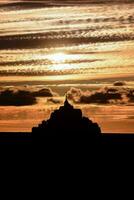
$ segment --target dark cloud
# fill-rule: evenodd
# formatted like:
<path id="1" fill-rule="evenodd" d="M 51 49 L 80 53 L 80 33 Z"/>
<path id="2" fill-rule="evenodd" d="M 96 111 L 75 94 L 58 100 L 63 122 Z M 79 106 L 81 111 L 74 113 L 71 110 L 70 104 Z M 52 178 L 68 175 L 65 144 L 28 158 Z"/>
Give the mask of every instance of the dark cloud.
<path id="1" fill-rule="evenodd" d="M 75 88 L 71 88 L 67 93 L 69 99 L 75 101 L 73 102 L 77 103 L 93 104 L 91 103 L 99 104 L 125 104 L 130 102 L 134 102 L 134 90 L 131 89 L 126 87 L 127 88 L 118 87 L 118 89 L 115 85 L 115 87 L 106 87 L 95 91 L 91 91 L 91 93 L 89 90 L 85 91 L 83 91 L 80 89 Z"/>
<path id="2" fill-rule="evenodd" d="M 127 96 L 129 100 L 129 102 L 134 102 L 134 89 L 130 89 L 130 90 L 127 95 Z"/>
<path id="3" fill-rule="evenodd" d="M 58 94 L 53 92 L 50 88 L 43 88 L 41 89 L 40 89 L 36 91 L 31 92 L 31 94 L 35 97 L 51 97 L 59 95 Z"/>
<path id="4" fill-rule="evenodd" d="M 32 96 L 30 92 L 26 91 L 16 91 L 16 92 L 12 90 L 7 89 L 7 90 L 0 92 L 0 105 L 7 106 L 19 106 L 28 105 L 32 105 L 36 103 L 36 98 Z"/>
<path id="5" fill-rule="evenodd" d="M 122 86 L 126 85 L 126 82 L 122 81 L 117 81 L 112 85 L 117 86 Z"/>
<path id="6" fill-rule="evenodd" d="M 51 5 L 49 0 L 47 1 L 48 0 L 43 1 L 45 0 L 40 1 L 40 0 L 38 1 L 34 0 L 36 1 L 32 1 L 28 0 L 30 1 L 24 0 L 5 0 L 4 2 L 4 0 L 0 2 L 0 7 L 6 7 L 4 8 L 9 7 L 11 7 L 15 9 L 15 8 L 18 9 L 16 8 L 21 9 L 27 9 L 32 8 L 36 9 L 34 8 L 48 7 L 53 6 Z"/>
<path id="7" fill-rule="evenodd" d="M 80 98 L 80 102 L 83 103 L 94 103 L 105 104 L 110 103 L 111 99 L 113 101 L 117 101 L 122 99 L 122 97 L 120 93 L 118 93 L 120 92 L 113 89 L 103 88 L 105 89 L 101 89 L 100 91 L 93 92 L 87 95 L 82 95 Z"/>
<path id="8" fill-rule="evenodd" d="M 53 92 L 50 88 L 35 88 L 24 86 L 26 87 L 22 86 L 24 87 L 13 88 L 1 89 L 0 94 L 0 105 L 3 106 L 17 106 L 32 105 L 37 103 L 37 97 L 53 97 L 58 95 L 58 94 Z"/>

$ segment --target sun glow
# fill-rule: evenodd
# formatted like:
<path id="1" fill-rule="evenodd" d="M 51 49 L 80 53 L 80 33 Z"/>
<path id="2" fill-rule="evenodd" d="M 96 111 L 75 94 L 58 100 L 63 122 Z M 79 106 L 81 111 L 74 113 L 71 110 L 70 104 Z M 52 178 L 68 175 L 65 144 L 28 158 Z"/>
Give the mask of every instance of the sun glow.
<path id="1" fill-rule="evenodd" d="M 49 59 L 53 62 L 59 63 L 64 62 L 65 62 L 68 56 L 64 53 L 57 53 L 55 54 L 49 55 Z"/>

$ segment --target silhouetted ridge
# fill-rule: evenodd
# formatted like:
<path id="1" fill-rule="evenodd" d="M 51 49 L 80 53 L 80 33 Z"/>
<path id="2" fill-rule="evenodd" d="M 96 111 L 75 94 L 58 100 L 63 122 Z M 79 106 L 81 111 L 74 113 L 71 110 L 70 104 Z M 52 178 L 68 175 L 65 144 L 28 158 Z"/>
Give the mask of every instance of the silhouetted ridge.
<path id="1" fill-rule="evenodd" d="M 88 134 L 92 137 L 96 137 L 100 135 L 101 134 L 101 130 L 97 123 L 93 123 L 92 121 L 87 118 L 82 116 L 82 111 L 79 109 L 74 109 L 74 107 L 68 102 L 67 97 L 64 103 L 64 106 L 61 106 L 59 109 L 52 112 L 50 119 L 46 121 L 43 121 L 38 127 L 34 127 L 32 130 L 32 133 L 38 137 L 46 135 L 66 135 L 64 134 L 71 135 L 75 135 L 82 134 L 80 135 Z"/>

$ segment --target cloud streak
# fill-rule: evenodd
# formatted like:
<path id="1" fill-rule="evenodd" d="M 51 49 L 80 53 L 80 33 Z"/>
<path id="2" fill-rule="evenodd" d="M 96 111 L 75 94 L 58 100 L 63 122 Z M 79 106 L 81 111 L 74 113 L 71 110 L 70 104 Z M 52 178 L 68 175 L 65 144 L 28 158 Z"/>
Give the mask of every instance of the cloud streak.
<path id="1" fill-rule="evenodd" d="M 83 1 L 79 0 L 75 1 L 76 0 L 64 0 L 64 3 L 63 0 L 1 0 L 0 4 L 18 3 L 32 3 L 30 4 L 34 3 L 37 4 L 35 3 L 39 3 L 51 5 L 76 5 L 80 4 L 82 5 L 87 4 L 85 5 L 89 4 L 93 4 L 93 3 L 95 4 L 106 3 L 119 3 L 117 2 L 124 3 L 133 3 L 133 0 L 114 0 L 111 2 L 111 0 L 81 0 Z"/>

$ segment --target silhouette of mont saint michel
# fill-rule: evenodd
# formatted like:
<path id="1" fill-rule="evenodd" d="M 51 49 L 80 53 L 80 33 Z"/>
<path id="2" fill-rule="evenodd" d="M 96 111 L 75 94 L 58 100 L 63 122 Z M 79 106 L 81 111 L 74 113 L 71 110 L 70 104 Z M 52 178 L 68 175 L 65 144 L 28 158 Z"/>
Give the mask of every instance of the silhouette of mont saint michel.
<path id="1" fill-rule="evenodd" d="M 82 111 L 79 109 L 75 109 L 68 101 L 66 97 L 66 99 L 63 106 L 53 112 L 50 117 L 51 118 L 46 121 L 44 121 L 36 127 L 33 127 L 31 133 L 10 133 L 12 132 L 4 133 L 0 132 L 0 145 L 3 144 L 32 144 L 32 143 L 38 146 L 38 144 L 43 144 L 43 146 L 48 147 L 48 149 L 53 146 L 54 148 L 59 146 L 63 143 L 63 148 L 68 146 L 72 144 L 72 146 L 77 147 L 77 143 L 81 148 L 88 147 L 90 142 L 91 145 L 94 140 L 98 144 L 114 145 L 115 144 L 126 144 L 134 146 L 134 134 L 123 134 L 101 133 L 101 129 L 98 124 L 93 122 L 89 119 L 85 117 L 82 115 Z M 61 139 L 63 139 L 65 135 L 65 139 L 61 141 L 59 137 L 58 140 L 51 138 L 45 139 L 45 136 L 50 136 L 61 136 Z M 82 136 L 87 136 L 86 139 Z M 81 137 L 80 138 L 76 136 L 81 136 Z"/>
<path id="2" fill-rule="evenodd" d="M 57 110 L 54 111 L 51 115 L 50 119 L 49 119 L 46 121 L 42 121 L 42 123 L 37 127 L 33 127 L 32 130 L 32 135 L 36 137 L 40 137 L 40 138 L 47 135 L 84 135 L 84 134 L 88 135 L 92 138 L 96 138 L 100 136 L 101 134 L 101 130 L 98 124 L 97 123 L 93 123 L 90 119 L 87 118 L 82 115 L 82 111 L 79 109 L 75 109 L 68 101 L 66 96 L 66 99 L 64 103 L 64 106 L 62 106 Z"/>

